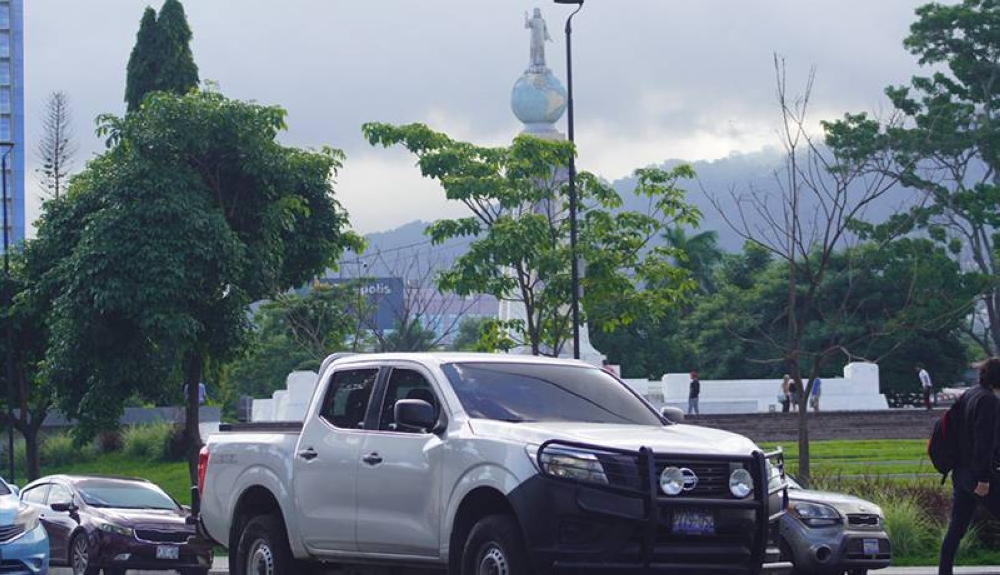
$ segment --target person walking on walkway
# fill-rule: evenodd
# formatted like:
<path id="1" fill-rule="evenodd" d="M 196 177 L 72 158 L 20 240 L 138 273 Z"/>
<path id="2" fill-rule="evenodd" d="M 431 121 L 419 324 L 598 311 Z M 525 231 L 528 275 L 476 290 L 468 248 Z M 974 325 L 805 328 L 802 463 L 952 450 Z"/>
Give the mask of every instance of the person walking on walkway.
<path id="1" fill-rule="evenodd" d="M 812 387 L 811 389 L 809 402 L 815 413 L 819 411 L 819 404 L 821 393 L 821 388 L 822 382 L 820 378 L 816 377 L 813 381 Z"/>
<path id="2" fill-rule="evenodd" d="M 931 396 L 932 398 L 933 385 L 929 374 L 924 367 L 922 363 L 917 363 L 916 366 L 917 371 L 924 397 L 925 408 L 931 411 L 932 407 Z"/>
<path id="3" fill-rule="evenodd" d="M 979 384 L 964 393 L 958 400 L 959 404 L 957 427 L 960 442 L 959 457 L 952 474 L 953 492 L 953 506 L 947 531 L 942 544 L 939 560 L 939 575 L 952 575 L 954 560 L 962 538 L 966 534 L 976 508 L 981 504 L 996 517 L 1000 519 L 1000 483 L 994 479 L 994 458 L 997 447 L 997 417 L 1000 401 L 994 393 L 1000 388 L 1000 358 L 989 359 L 981 365 L 979 373 Z"/>
<path id="4" fill-rule="evenodd" d="M 689 386 L 689 397 L 687 414 L 690 415 L 695 414 L 700 415 L 698 403 L 699 402 L 700 388 L 700 382 L 696 372 L 692 371 L 690 374 L 691 380 Z"/>
<path id="5" fill-rule="evenodd" d="M 791 378 L 789 374 L 785 374 L 781 386 L 781 393 L 780 397 L 782 408 L 782 412 L 785 413 L 789 412 L 790 406 L 790 384 Z"/>

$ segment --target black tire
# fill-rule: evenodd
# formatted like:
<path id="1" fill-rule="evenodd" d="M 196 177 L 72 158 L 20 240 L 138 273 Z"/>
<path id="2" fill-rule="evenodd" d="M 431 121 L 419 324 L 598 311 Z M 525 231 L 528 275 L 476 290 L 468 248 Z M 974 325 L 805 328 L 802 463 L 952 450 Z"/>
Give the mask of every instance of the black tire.
<path id="1" fill-rule="evenodd" d="M 285 529 L 280 518 L 275 515 L 261 515 L 250 520 L 243 529 L 236 552 L 235 570 L 232 575 L 297 575 L 300 571 L 296 569 L 289 545 Z"/>
<path id="2" fill-rule="evenodd" d="M 68 556 L 69 566 L 74 575 L 98 575 L 101 570 L 90 565 L 90 552 L 89 545 L 85 533 L 79 533 L 71 539 Z"/>
<path id="3" fill-rule="evenodd" d="M 184 569 L 180 570 L 180 575 L 208 575 L 210 568 L 192 568 L 190 569 Z"/>
<path id="4" fill-rule="evenodd" d="M 460 575 L 479 575 L 484 572 L 493 575 L 530 575 L 532 572 L 520 529 L 514 517 L 507 515 L 490 515 L 478 521 L 471 530 L 463 548 Z"/>

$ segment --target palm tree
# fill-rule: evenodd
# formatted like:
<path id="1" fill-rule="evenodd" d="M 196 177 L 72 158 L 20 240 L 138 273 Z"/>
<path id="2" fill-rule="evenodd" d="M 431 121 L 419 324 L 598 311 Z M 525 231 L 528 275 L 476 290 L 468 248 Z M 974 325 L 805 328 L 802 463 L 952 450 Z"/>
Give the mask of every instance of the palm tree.
<path id="1" fill-rule="evenodd" d="M 679 255 L 674 263 L 678 267 L 689 271 L 702 293 L 711 293 L 714 289 L 713 275 L 715 269 L 721 261 L 724 254 L 723 250 L 718 247 L 718 233 L 714 231 L 704 231 L 689 237 L 682 227 L 673 227 L 664 232 L 662 237 L 667 246 L 678 251 Z"/>

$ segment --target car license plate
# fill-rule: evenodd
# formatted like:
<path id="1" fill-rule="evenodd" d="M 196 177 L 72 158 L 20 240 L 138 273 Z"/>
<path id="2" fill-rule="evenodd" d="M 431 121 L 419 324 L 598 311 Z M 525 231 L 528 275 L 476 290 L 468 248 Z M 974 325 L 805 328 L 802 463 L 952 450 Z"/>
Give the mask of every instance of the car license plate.
<path id="1" fill-rule="evenodd" d="M 677 534 L 696 535 L 711 535 L 715 533 L 714 515 L 711 512 L 686 510 L 687 511 L 674 511 L 672 519 L 672 531 Z"/>
<path id="2" fill-rule="evenodd" d="M 863 539 L 863 550 L 865 555 L 875 555 L 879 554 L 880 550 L 879 541 L 878 539 Z"/>
<path id="3" fill-rule="evenodd" d="M 156 552 L 156 559 L 173 560 L 177 560 L 179 557 L 179 548 L 172 546 L 158 546 Z"/>

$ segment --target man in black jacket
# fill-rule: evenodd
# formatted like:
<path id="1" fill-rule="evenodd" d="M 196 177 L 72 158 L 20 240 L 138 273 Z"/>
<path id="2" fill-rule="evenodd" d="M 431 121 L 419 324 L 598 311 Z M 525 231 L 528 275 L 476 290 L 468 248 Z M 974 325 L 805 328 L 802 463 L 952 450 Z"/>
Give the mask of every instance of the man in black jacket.
<path id="1" fill-rule="evenodd" d="M 700 382 L 695 371 L 690 372 L 689 397 L 687 414 L 690 415 L 695 414 L 700 415 L 698 403 L 699 402 L 700 388 Z"/>
<path id="2" fill-rule="evenodd" d="M 998 399 L 994 391 L 1000 389 L 1000 358 L 990 358 L 980 366 L 979 384 L 963 394 L 959 401 L 961 405 L 958 429 L 960 440 L 959 461 L 952 472 L 953 492 L 953 507 L 948 529 L 941 548 L 939 564 L 939 575 L 952 575 L 955 556 L 961 540 L 968 528 L 978 504 L 982 504 L 996 517 L 1000 518 L 1000 481 L 994 486 L 993 469 L 994 454 L 997 448 Z"/>

